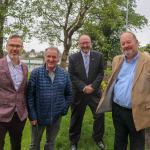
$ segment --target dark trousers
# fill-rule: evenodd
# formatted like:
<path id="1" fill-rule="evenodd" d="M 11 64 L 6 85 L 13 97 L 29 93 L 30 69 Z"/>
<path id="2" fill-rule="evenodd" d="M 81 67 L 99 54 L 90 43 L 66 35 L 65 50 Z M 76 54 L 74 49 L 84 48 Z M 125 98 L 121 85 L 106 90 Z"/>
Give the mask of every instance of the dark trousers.
<path id="1" fill-rule="evenodd" d="M 81 130 L 83 119 L 85 112 L 87 104 L 90 108 L 92 112 L 94 121 L 93 126 L 93 137 L 95 142 L 102 140 L 104 132 L 104 114 L 96 114 L 96 110 L 99 100 L 99 98 L 97 98 L 89 96 L 84 96 L 82 97 L 78 97 L 72 105 L 71 108 L 72 111 L 70 125 L 69 133 L 69 137 L 71 142 L 71 144 L 77 144 L 79 140 L 80 136 Z"/>
<path id="2" fill-rule="evenodd" d="M 17 114 L 18 113 L 14 113 L 14 115 L 11 121 L 9 122 L 0 122 L 0 150 L 4 150 L 4 144 L 5 136 L 8 130 L 8 132 L 10 137 L 11 145 L 11 150 L 21 150 L 21 141 L 22 133 L 26 120 L 22 121 L 21 122 Z"/>
<path id="3" fill-rule="evenodd" d="M 136 131 L 135 126 L 133 120 L 132 111 L 133 110 L 122 107 L 115 103 L 113 103 L 112 106 L 112 115 L 115 131 L 115 137 L 114 146 L 114 150 L 126 150 L 127 148 L 128 141 L 128 137 L 129 135 L 130 145 L 130 150 L 144 150 L 145 142 L 145 130 Z"/>
<path id="4" fill-rule="evenodd" d="M 61 120 L 61 116 L 56 122 L 51 125 L 46 126 L 42 125 L 38 125 L 38 124 L 35 126 L 31 126 L 31 141 L 30 150 L 40 150 L 40 145 L 43 133 L 46 128 L 46 142 L 44 146 L 44 150 L 54 150 L 54 146 L 56 137 L 59 131 Z"/>

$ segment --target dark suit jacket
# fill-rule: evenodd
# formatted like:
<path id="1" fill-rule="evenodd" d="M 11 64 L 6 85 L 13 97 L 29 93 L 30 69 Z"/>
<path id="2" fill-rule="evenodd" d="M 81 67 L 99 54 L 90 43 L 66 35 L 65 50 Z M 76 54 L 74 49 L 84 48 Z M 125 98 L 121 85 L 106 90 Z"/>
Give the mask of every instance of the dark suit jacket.
<path id="1" fill-rule="evenodd" d="M 13 83 L 9 70 L 7 61 L 5 56 L 5 58 L 0 59 L 0 122 L 7 122 L 11 120 L 16 109 L 18 114 L 18 115 L 21 121 L 22 121 L 27 118 L 26 100 L 26 94 L 27 82 L 27 78 L 28 74 L 27 67 L 25 64 L 22 64 L 23 74 L 24 77 L 19 89 L 16 91 L 14 86 Z"/>
<path id="2" fill-rule="evenodd" d="M 102 81 L 104 74 L 104 66 L 103 57 L 101 53 L 96 51 L 91 50 L 90 53 L 90 59 L 89 68 L 88 79 L 86 75 L 86 74 L 83 60 L 81 52 L 78 52 L 74 54 L 69 57 L 69 66 L 68 70 L 70 74 L 73 86 L 74 94 L 75 97 L 80 95 L 84 95 L 83 90 L 86 85 L 91 84 L 94 89 L 94 92 L 90 95 L 94 96 L 99 97 L 101 96 L 100 85 Z"/>

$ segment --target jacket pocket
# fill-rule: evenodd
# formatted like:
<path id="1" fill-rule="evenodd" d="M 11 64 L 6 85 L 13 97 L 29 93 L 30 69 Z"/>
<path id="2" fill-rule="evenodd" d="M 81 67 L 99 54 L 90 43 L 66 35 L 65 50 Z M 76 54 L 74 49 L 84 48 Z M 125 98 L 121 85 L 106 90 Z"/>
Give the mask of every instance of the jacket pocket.
<path id="1" fill-rule="evenodd" d="M 141 77 L 138 87 L 139 85 L 139 90 L 140 92 L 149 93 L 150 91 L 150 74 L 146 73 L 143 73 L 142 77 Z M 137 80 L 137 82 L 138 82 L 138 81 Z"/>

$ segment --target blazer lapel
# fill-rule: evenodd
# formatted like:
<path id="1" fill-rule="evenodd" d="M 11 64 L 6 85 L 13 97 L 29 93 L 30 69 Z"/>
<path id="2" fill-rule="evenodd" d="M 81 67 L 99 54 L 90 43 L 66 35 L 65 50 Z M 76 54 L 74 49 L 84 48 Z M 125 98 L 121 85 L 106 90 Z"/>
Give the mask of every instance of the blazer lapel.
<path id="1" fill-rule="evenodd" d="M 111 75 L 107 88 L 104 92 L 102 97 L 98 105 L 97 110 L 98 113 L 102 113 L 107 112 L 112 110 L 112 100 L 113 90 L 116 80 L 115 82 L 116 77 L 118 74 L 124 59 L 124 57 L 122 56 L 117 59 L 119 60 L 116 60 L 115 64 L 114 68 L 115 67 L 112 73 L 112 77 Z"/>
<path id="2" fill-rule="evenodd" d="M 13 88 L 15 89 L 11 75 L 9 69 L 6 57 L 5 56 L 3 63 L 4 69 L 6 73 L 6 75 L 10 81 L 12 85 Z"/>
<path id="3" fill-rule="evenodd" d="M 141 73 L 145 62 L 144 59 L 143 55 L 140 53 L 139 59 L 136 66 L 135 77 L 134 76 L 133 87 L 132 88 L 135 86 L 136 82 L 138 79 Z"/>
<path id="4" fill-rule="evenodd" d="M 112 77 L 111 75 L 110 80 L 108 87 L 108 90 L 110 86 L 117 76 L 120 70 L 122 64 L 124 60 L 124 56 L 122 54 L 121 57 L 117 60 L 115 64 L 116 64 L 116 65 L 112 73 Z"/>
<path id="5" fill-rule="evenodd" d="M 92 72 L 92 70 L 94 67 L 95 57 L 94 59 L 93 52 L 91 50 L 90 54 L 89 67 L 88 77 L 89 77 L 91 72 Z"/>
<path id="6" fill-rule="evenodd" d="M 81 52 L 79 52 L 79 64 L 81 68 L 82 71 L 83 69 L 84 73 L 85 78 L 87 78 L 85 69 L 84 64 L 83 58 Z"/>
<path id="7" fill-rule="evenodd" d="M 23 78 L 23 79 L 20 86 L 18 90 L 20 90 L 21 87 L 25 84 L 27 84 L 25 82 L 27 81 L 28 73 L 27 67 L 23 64 L 22 64 Z"/>

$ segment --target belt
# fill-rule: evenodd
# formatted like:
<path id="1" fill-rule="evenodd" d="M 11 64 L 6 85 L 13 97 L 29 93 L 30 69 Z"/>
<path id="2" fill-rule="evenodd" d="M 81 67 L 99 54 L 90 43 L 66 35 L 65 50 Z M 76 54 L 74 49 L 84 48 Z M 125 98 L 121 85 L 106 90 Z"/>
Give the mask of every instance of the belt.
<path id="1" fill-rule="evenodd" d="M 113 104 L 114 106 L 119 108 L 123 110 L 132 111 L 132 109 L 130 108 L 125 107 L 121 106 L 113 101 Z"/>

